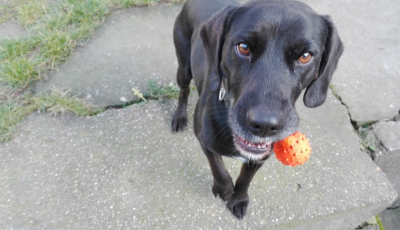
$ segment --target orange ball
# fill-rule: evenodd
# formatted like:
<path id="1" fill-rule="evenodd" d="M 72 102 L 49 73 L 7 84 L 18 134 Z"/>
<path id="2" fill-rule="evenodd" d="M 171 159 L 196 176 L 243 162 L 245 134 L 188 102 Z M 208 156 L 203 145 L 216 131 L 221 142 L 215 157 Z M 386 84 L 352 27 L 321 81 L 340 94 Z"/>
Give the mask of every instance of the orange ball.
<path id="1" fill-rule="evenodd" d="M 283 164 L 292 166 L 301 165 L 308 160 L 311 153 L 311 147 L 308 140 L 305 135 L 297 131 L 293 134 L 282 140 L 274 143 L 274 149 L 275 155 L 279 161 Z"/>

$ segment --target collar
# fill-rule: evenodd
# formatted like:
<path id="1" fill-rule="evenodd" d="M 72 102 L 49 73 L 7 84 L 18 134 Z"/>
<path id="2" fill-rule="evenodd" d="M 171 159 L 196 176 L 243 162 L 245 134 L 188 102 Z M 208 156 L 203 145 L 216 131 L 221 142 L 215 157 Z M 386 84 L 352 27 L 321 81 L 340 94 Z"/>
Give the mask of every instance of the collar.
<path id="1" fill-rule="evenodd" d="M 220 87 L 219 96 L 219 101 L 224 101 L 227 106 L 229 107 L 229 94 L 227 86 L 228 86 L 227 82 L 227 78 L 226 78 L 222 76 Z"/>

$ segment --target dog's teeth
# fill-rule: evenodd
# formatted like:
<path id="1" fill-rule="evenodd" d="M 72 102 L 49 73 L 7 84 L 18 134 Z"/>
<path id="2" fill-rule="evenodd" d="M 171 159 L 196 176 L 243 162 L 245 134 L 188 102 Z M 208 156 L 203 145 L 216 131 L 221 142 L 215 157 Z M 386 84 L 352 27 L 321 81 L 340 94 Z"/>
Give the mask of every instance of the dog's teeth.
<path id="1" fill-rule="evenodd" d="M 264 149 L 269 148 L 267 147 L 271 144 L 265 143 L 256 143 L 250 142 L 246 140 L 242 139 L 244 140 L 242 140 L 244 144 L 250 148 L 257 149 Z"/>

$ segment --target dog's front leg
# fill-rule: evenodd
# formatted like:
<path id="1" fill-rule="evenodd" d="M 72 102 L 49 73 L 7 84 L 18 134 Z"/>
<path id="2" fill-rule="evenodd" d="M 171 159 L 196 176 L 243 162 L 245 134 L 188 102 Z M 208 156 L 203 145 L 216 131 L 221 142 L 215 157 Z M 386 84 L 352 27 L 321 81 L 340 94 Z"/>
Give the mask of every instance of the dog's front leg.
<path id="1" fill-rule="evenodd" d="M 231 177 L 226 169 L 221 156 L 213 153 L 204 147 L 203 150 L 209 162 L 209 163 L 212 173 L 214 180 L 212 191 L 215 197 L 219 196 L 223 201 L 226 201 L 230 199 L 234 189 L 234 185 Z"/>
<path id="2" fill-rule="evenodd" d="M 249 202 L 248 190 L 251 181 L 254 176 L 258 170 L 262 165 L 262 163 L 256 163 L 250 162 L 248 163 L 243 163 L 240 174 L 237 180 L 234 188 L 234 192 L 229 200 L 228 205 L 227 205 L 229 209 L 237 218 L 241 219 L 245 216 Z"/>

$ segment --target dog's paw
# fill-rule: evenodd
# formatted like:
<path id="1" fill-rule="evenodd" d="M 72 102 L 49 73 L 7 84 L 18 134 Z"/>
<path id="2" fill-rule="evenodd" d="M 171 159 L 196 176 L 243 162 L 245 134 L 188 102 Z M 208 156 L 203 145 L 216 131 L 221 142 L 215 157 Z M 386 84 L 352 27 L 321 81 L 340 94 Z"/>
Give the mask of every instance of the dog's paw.
<path id="1" fill-rule="evenodd" d="M 182 111 L 177 110 L 173 117 L 173 118 L 171 122 L 171 126 L 172 132 L 180 132 L 184 130 L 186 128 L 187 124 L 187 112 L 185 111 L 182 112 Z"/>
<path id="2" fill-rule="evenodd" d="M 212 188 L 212 191 L 215 197 L 219 196 L 223 201 L 226 201 L 230 199 L 233 193 L 234 186 L 233 182 L 228 183 L 226 186 L 220 186 L 214 182 L 214 184 Z"/>
<path id="3" fill-rule="evenodd" d="M 233 195 L 229 201 L 227 205 L 228 209 L 230 210 L 233 215 L 239 219 L 243 219 L 243 218 L 246 214 L 248 205 L 249 203 L 249 197 L 247 196 L 243 198 L 238 199 Z"/>

